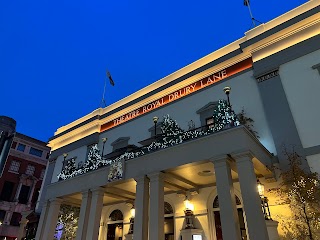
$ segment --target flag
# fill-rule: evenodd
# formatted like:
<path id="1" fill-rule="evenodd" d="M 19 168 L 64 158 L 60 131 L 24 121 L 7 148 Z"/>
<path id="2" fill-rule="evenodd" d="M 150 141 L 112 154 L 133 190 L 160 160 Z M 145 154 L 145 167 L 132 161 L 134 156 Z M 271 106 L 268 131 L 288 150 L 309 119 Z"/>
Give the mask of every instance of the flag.
<path id="1" fill-rule="evenodd" d="M 115 84 L 114 82 L 109 71 L 107 71 L 107 73 L 106 73 L 108 78 L 109 78 L 110 83 L 113 87 Z"/>
<path id="2" fill-rule="evenodd" d="M 247 6 L 249 5 L 249 0 L 244 0 L 244 5 Z"/>

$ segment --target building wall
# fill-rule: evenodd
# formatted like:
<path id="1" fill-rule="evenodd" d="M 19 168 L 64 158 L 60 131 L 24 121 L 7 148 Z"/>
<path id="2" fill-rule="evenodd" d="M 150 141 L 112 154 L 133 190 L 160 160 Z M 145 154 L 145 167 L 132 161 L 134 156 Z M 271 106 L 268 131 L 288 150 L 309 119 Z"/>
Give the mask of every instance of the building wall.
<path id="1" fill-rule="evenodd" d="M 37 202 L 45 170 L 50 149 L 45 145 L 47 144 L 19 133 L 15 133 L 11 147 L 8 155 L 6 161 L 3 173 L 0 179 L 0 195 L 5 193 L 6 191 L 4 187 L 5 182 L 11 182 L 13 185 L 12 192 L 8 199 L 1 199 L 0 204 L 0 210 L 5 214 L 3 219 L 1 219 L 0 236 L 7 237 L 18 237 L 19 223 L 22 214 L 33 210 Z M 27 202 L 23 203 L 19 201 L 19 198 L 21 191 L 19 186 L 25 186 L 30 187 L 26 198 Z M 9 169 L 14 161 L 20 163 L 19 169 L 17 171 Z M 33 148 L 42 151 L 41 155 L 37 156 L 30 153 L 30 148 Z M 35 170 L 33 174 L 27 172 L 28 166 L 33 166 Z M 19 144 L 23 144 L 25 146 L 23 150 L 19 148 Z"/>
<path id="2" fill-rule="evenodd" d="M 194 121 L 196 128 L 201 126 L 200 119 L 200 115 L 195 112 L 210 102 L 227 98 L 222 89 L 226 86 L 230 86 L 232 88 L 230 97 L 232 106 L 236 113 L 240 113 L 244 107 L 248 117 L 254 118 L 254 128 L 258 133 L 260 141 L 268 150 L 276 155 L 273 139 L 267 123 L 256 80 L 253 76 L 252 69 L 236 76 L 227 79 L 188 96 L 180 99 L 174 102 L 121 125 L 100 134 L 99 139 L 100 147 L 98 148 L 102 149 L 102 138 L 107 137 L 108 139 L 105 146 L 105 153 L 112 153 L 112 148 L 111 143 L 121 137 L 130 137 L 129 144 L 140 146 L 139 142 L 152 136 L 148 130 L 153 124 L 152 117 L 158 116 L 160 122 L 163 116 L 169 114 L 172 119 L 176 120 L 182 129 L 187 130 L 189 120 Z M 84 162 L 87 151 L 87 146 L 82 146 L 69 152 L 67 158 L 77 156 L 76 163 Z M 51 182 L 58 181 L 57 176 L 60 172 L 62 168 L 63 156 L 60 155 L 57 159 Z"/>

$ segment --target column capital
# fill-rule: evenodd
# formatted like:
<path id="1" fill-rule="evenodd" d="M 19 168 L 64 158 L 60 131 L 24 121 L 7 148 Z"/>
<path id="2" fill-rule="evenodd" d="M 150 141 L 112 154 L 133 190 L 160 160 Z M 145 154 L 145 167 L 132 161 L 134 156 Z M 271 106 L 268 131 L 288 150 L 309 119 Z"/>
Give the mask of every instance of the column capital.
<path id="1" fill-rule="evenodd" d="M 165 176 L 165 174 L 161 172 L 154 172 L 149 174 L 148 173 L 148 178 L 151 179 L 149 180 L 153 182 L 154 181 L 164 180 Z"/>
<path id="2" fill-rule="evenodd" d="M 59 198 L 51 198 L 53 199 L 49 199 L 50 205 L 51 205 L 54 204 L 52 205 L 61 204 L 63 201 L 63 199 Z"/>
<path id="3" fill-rule="evenodd" d="M 93 195 L 104 195 L 105 189 L 106 188 L 100 187 L 95 187 L 97 188 L 93 188 L 89 190 L 91 191 Z"/>
<path id="4" fill-rule="evenodd" d="M 89 189 L 81 191 L 82 199 L 84 198 L 88 198 L 89 194 L 90 194 L 90 190 Z"/>
<path id="5" fill-rule="evenodd" d="M 217 164 L 227 162 L 232 162 L 233 160 L 229 154 L 224 154 L 226 155 L 221 155 L 210 160 L 213 164 Z"/>
<path id="6" fill-rule="evenodd" d="M 245 151 L 234 153 L 232 154 L 232 158 L 236 160 L 237 162 L 241 161 L 245 161 L 249 159 L 252 160 L 254 158 L 254 154 L 249 150 L 246 151 Z"/>
<path id="7" fill-rule="evenodd" d="M 146 181 L 149 181 L 149 178 L 145 175 L 141 176 L 139 176 L 134 178 L 134 180 L 135 180 L 137 184 L 142 184 Z"/>

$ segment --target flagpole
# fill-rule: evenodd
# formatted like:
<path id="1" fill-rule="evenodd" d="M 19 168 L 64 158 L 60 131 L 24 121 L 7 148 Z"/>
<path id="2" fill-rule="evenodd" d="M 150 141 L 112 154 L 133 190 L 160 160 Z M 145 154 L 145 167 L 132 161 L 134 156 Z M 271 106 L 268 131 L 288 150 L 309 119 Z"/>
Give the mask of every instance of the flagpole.
<path id="1" fill-rule="evenodd" d="M 106 107 L 105 95 L 106 89 L 106 77 L 104 83 L 104 87 L 101 103 L 101 108 Z"/>
<path id="2" fill-rule="evenodd" d="M 107 79 L 105 78 L 104 87 L 101 103 L 101 108 L 106 107 L 107 105 L 105 99 L 106 87 L 107 83 Z M 111 86 L 114 86 L 115 84 L 109 71 L 108 72 L 107 70 L 106 75 L 108 78 L 110 82 Z"/>
<path id="3" fill-rule="evenodd" d="M 255 27 L 256 27 L 255 20 L 252 13 L 250 5 L 249 0 L 245 0 L 246 4 L 248 7 L 251 19 L 254 26 Z"/>

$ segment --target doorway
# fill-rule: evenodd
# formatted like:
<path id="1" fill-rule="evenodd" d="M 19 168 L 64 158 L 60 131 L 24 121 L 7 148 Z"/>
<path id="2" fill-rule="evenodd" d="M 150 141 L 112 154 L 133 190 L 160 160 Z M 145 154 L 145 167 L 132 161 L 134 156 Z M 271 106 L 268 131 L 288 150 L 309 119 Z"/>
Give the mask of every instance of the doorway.
<path id="1" fill-rule="evenodd" d="M 213 203 L 213 211 L 214 221 L 216 232 L 216 240 L 223 240 L 222 234 L 221 221 L 220 215 L 219 200 L 217 195 Z M 236 201 L 237 209 L 239 221 L 241 237 L 242 240 L 246 240 L 248 239 L 247 234 L 245 223 L 244 214 L 241 203 L 240 199 L 236 196 L 235 195 Z"/>
<path id="2" fill-rule="evenodd" d="M 117 209 L 112 212 L 109 217 L 109 221 L 107 229 L 107 240 L 122 240 L 123 238 L 123 215 L 121 211 Z"/>

